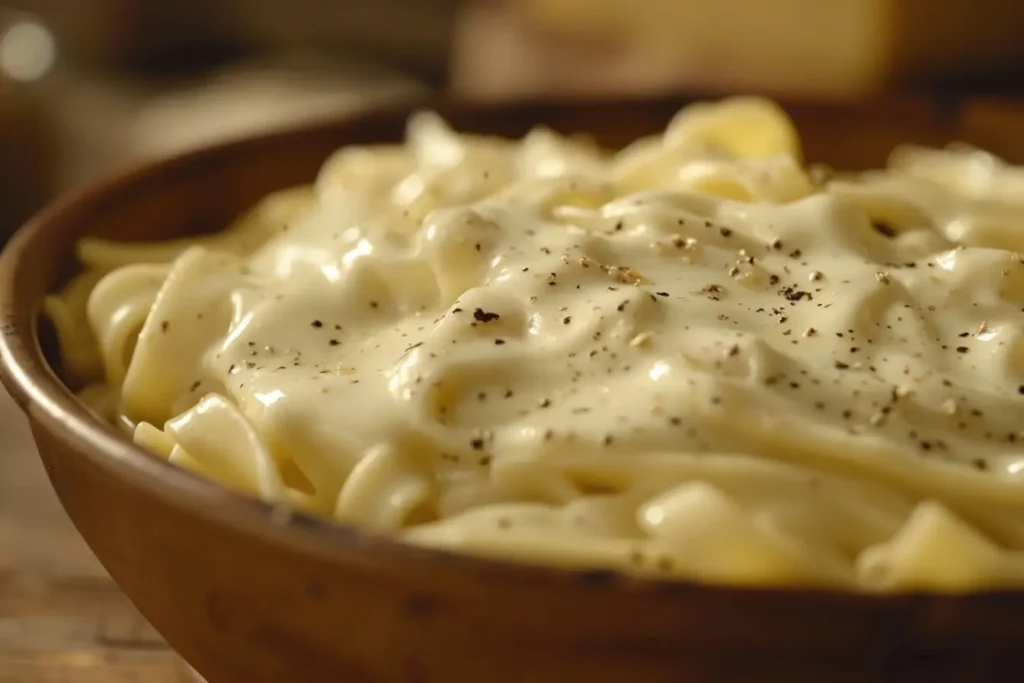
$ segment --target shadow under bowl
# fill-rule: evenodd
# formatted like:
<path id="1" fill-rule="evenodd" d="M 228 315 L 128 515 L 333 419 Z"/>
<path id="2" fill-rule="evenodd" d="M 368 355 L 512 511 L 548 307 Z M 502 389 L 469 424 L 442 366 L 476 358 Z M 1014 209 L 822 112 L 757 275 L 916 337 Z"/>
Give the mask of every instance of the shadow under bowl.
<path id="1" fill-rule="evenodd" d="M 22 229 L 0 258 L 0 366 L 4 382 L 27 415 L 46 470 L 63 505 L 104 566 L 146 617 L 210 683 L 391 682 L 494 683 L 726 682 L 981 681 L 1024 680 L 1024 593 L 865 595 L 794 588 L 770 589 L 699 585 L 632 578 L 610 572 L 574 572 L 491 561 L 412 547 L 241 496 L 145 454 L 87 411 L 60 380 L 60 366 L 38 314 L 43 297 L 74 273 L 73 245 L 84 234 L 145 241 L 216 230 L 274 189 L 311 181 L 329 153 L 343 144 L 396 141 L 410 109 L 395 108 L 213 148 L 137 170 L 60 199 Z M 802 131 L 808 158 L 850 168 L 880 164 L 893 145 L 907 141 L 936 145 L 965 139 L 1020 158 L 1024 149 L 1002 149 L 989 128 L 974 126 L 969 107 L 907 99 L 862 105 L 787 106 Z M 683 101 L 490 104 L 430 103 L 462 130 L 519 136 L 535 123 L 589 135 L 612 147 L 661 129 Z"/>

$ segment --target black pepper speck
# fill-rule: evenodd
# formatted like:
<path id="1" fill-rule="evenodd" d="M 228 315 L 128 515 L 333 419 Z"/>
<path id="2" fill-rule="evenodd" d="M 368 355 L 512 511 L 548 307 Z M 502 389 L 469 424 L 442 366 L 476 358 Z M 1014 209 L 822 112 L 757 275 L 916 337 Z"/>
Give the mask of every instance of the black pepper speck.
<path id="1" fill-rule="evenodd" d="M 500 315 L 496 313 L 483 311 L 480 307 L 474 310 L 473 316 L 476 321 L 483 323 L 487 323 L 499 319 Z"/>

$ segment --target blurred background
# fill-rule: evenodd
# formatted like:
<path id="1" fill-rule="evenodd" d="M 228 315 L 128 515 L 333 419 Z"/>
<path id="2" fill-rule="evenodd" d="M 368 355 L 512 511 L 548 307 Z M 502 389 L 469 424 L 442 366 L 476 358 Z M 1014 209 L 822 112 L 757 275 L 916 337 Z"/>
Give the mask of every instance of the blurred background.
<path id="1" fill-rule="evenodd" d="M 850 99 L 890 90 L 925 89 L 1018 92 L 1024 65 L 1024 1 L 999 0 L 0 0 L 0 240 L 53 193 L 124 165 L 212 141 L 442 89 L 464 97 L 643 95 L 654 93 L 755 91 L 791 98 Z"/>

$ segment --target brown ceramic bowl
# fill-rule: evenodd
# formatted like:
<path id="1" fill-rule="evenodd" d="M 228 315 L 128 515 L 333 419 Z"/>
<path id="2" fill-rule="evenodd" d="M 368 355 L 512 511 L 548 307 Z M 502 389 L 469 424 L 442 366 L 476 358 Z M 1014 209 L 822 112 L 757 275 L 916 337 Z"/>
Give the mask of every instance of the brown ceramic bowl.
<path id="1" fill-rule="evenodd" d="M 606 572 L 573 572 L 488 561 L 411 547 L 244 497 L 147 455 L 87 411 L 64 385 L 49 333 L 38 317 L 42 298 L 73 273 L 72 244 L 84 234 L 142 241 L 218 229 L 267 192 L 311 179 L 328 153 L 342 144 L 397 140 L 409 110 L 391 110 L 209 149 L 127 174 L 62 199 L 34 219 L 9 244 L 0 261 L 0 350 L 4 383 L 27 414 L 50 479 L 72 520 L 109 572 L 153 625 L 211 683 L 452 683 L 693 682 L 1024 681 L 1024 593 L 991 593 L 958 597 L 921 594 L 878 596 L 796 589 L 753 589 L 641 580 Z M 936 144 L 963 138 L 1019 159 L 1024 155 L 1021 140 L 1001 136 L 1001 129 L 1017 130 L 1024 117 L 1013 104 L 949 104 L 915 100 L 858 106 L 796 106 L 789 108 L 804 133 L 808 158 L 853 167 L 881 163 L 888 149 L 902 140 Z M 439 105 L 441 111 L 462 129 L 516 135 L 540 121 L 562 130 L 586 132 L 612 146 L 661 128 L 681 102 L 487 105 Z"/>

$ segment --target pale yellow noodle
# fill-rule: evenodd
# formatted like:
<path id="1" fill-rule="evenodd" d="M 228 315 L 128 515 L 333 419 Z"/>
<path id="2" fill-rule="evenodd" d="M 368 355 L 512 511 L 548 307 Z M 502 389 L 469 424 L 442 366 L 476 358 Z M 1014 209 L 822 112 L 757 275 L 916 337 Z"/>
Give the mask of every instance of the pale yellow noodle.
<path id="1" fill-rule="evenodd" d="M 78 245 L 84 273 L 46 301 L 69 375 L 87 388 L 80 396 L 102 416 L 133 430 L 136 443 L 170 462 L 248 494 L 424 545 L 574 568 L 607 568 L 709 582 L 817 585 L 864 591 L 966 591 L 1024 584 L 1024 432 L 1017 430 L 1024 399 L 1024 267 L 1021 263 L 1024 172 L 978 150 L 898 149 L 888 169 L 828 179 L 806 171 L 794 125 L 777 105 L 756 97 L 686 107 L 658 134 L 616 152 L 539 128 L 520 141 L 458 135 L 430 112 L 411 118 L 405 144 L 345 148 L 328 158 L 314 184 L 273 194 L 218 235 L 136 245 L 88 237 Z"/>

